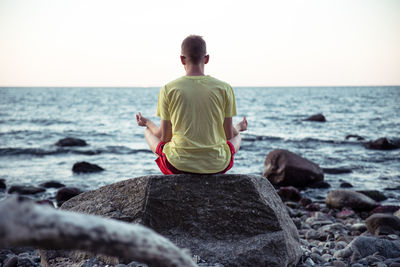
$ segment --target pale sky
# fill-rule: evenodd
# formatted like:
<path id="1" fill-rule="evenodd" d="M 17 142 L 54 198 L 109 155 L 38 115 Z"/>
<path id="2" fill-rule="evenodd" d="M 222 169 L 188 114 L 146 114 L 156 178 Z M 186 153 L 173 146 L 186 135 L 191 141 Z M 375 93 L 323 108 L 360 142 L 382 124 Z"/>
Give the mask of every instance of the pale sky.
<path id="1" fill-rule="evenodd" d="M 189 34 L 202 35 L 207 43 L 211 61 L 206 67 L 206 73 L 225 81 L 235 86 L 301 86 L 346 85 L 400 85 L 400 0 L 394 0 L 246 0 L 204 0 L 200 1 L 184 0 L 163 0 L 157 1 L 129 0 L 0 0 L 0 86 L 161 86 L 185 73 L 179 59 L 181 42 Z"/>

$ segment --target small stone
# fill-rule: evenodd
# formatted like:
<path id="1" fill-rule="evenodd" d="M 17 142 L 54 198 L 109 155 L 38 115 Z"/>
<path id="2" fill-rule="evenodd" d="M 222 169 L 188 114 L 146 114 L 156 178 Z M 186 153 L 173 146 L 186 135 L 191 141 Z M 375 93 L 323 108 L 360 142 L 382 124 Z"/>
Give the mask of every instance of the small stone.
<path id="1" fill-rule="evenodd" d="M 322 257 L 323 261 L 328 262 L 330 262 L 333 258 L 333 256 L 329 254 L 324 254 L 320 257 Z"/>
<path id="2" fill-rule="evenodd" d="M 87 145 L 86 141 L 82 140 L 83 139 L 76 138 L 66 137 L 68 138 L 61 139 L 54 144 L 57 146 L 63 147 L 72 146 L 85 146 Z"/>
<path id="3" fill-rule="evenodd" d="M 321 122 L 326 122 L 326 119 L 324 115 L 320 113 L 319 114 L 315 114 L 303 120 L 306 121 Z"/>
<path id="4" fill-rule="evenodd" d="M 340 185 L 341 188 L 351 188 L 354 186 L 350 184 L 351 183 L 346 182 L 342 182 Z"/>
<path id="5" fill-rule="evenodd" d="M 399 145 L 394 143 L 390 140 L 386 139 L 388 138 L 383 137 L 378 139 L 377 140 L 365 143 L 364 146 L 368 149 L 385 150 L 389 150 L 396 149 L 400 148 L 400 146 Z"/>
<path id="6" fill-rule="evenodd" d="M 343 261 L 337 260 L 336 260 L 332 262 L 333 266 L 336 267 L 346 267 L 346 265 Z"/>
<path id="7" fill-rule="evenodd" d="M 65 187 L 65 185 L 59 182 L 55 181 L 47 181 L 49 182 L 45 182 L 39 185 L 42 187 L 47 188 L 58 188 Z"/>
<path id="8" fill-rule="evenodd" d="M 307 206 L 307 205 L 312 203 L 312 200 L 308 198 L 302 198 L 301 200 L 300 198 L 299 205 L 304 207 Z"/>
<path id="9" fill-rule="evenodd" d="M 301 199 L 301 195 L 299 190 L 296 188 L 292 186 L 285 186 L 287 187 L 283 187 L 279 188 L 278 192 L 277 192 L 280 197 L 284 202 L 287 201 L 298 201 Z"/>
<path id="10" fill-rule="evenodd" d="M 0 189 L 5 189 L 6 187 L 5 179 L 0 179 Z"/>
<path id="11" fill-rule="evenodd" d="M 81 194 L 83 192 L 79 189 L 74 187 L 63 187 L 57 191 L 56 196 L 57 205 L 60 206 L 66 201 L 77 195 Z"/>
<path id="12" fill-rule="evenodd" d="M 312 203 L 308 205 L 304 208 L 308 211 L 319 211 L 320 209 L 320 207 L 318 203 Z"/>
<path id="13" fill-rule="evenodd" d="M 369 232 L 375 235 L 387 235 L 392 234 L 399 235 L 400 233 L 400 218 L 391 214 L 381 213 L 376 213 L 367 218 L 365 221 L 366 226 Z"/>
<path id="14" fill-rule="evenodd" d="M 354 263 L 356 264 L 352 264 L 351 267 L 364 267 L 364 265 L 359 263 Z"/>
<path id="15" fill-rule="evenodd" d="M 336 214 L 336 217 L 341 219 L 345 219 L 349 217 L 351 217 L 355 215 L 355 212 L 353 210 L 345 209 L 341 211 Z"/>
<path id="16" fill-rule="evenodd" d="M 312 247 L 314 248 L 311 248 L 311 252 L 316 254 L 321 255 L 321 251 L 316 247 Z"/>
<path id="17" fill-rule="evenodd" d="M 44 188 L 40 187 L 29 186 L 19 185 L 14 185 L 10 187 L 8 191 L 9 194 L 15 193 L 23 195 L 31 195 L 47 191 Z"/>
<path id="18" fill-rule="evenodd" d="M 374 200 L 379 202 L 387 199 L 387 198 L 384 194 L 377 190 L 360 190 L 356 192 L 358 192 L 363 194 L 369 197 Z"/>
<path id="19" fill-rule="evenodd" d="M 314 262 L 319 263 L 323 262 L 324 261 L 322 257 L 319 255 L 315 253 L 312 253 L 310 256 L 310 257 Z"/>
<path id="20" fill-rule="evenodd" d="M 367 229 L 366 225 L 363 223 L 357 223 L 353 224 L 350 228 L 352 232 L 353 231 L 365 232 Z"/>
<path id="21" fill-rule="evenodd" d="M 375 208 L 371 211 L 371 214 L 378 213 L 385 213 L 392 214 L 400 210 L 400 206 L 392 205 L 383 205 Z"/>
<path id="22" fill-rule="evenodd" d="M 148 267 L 148 265 L 146 264 L 141 263 L 134 261 L 130 262 L 127 266 L 128 267 Z"/>
<path id="23" fill-rule="evenodd" d="M 18 263 L 18 257 L 16 256 L 12 256 L 8 258 L 3 262 L 3 267 L 17 267 Z"/>
<path id="24" fill-rule="evenodd" d="M 113 267 L 127 267 L 127 265 L 123 264 L 118 264 Z"/>
<path id="25" fill-rule="evenodd" d="M 315 262 L 310 258 L 307 258 L 307 259 L 304 263 L 309 266 L 315 266 Z"/>
<path id="26" fill-rule="evenodd" d="M 84 161 L 82 162 L 78 162 L 73 165 L 72 171 L 76 173 L 87 173 L 100 172 L 105 170 L 101 167 L 95 164 L 89 163 Z"/>
<path id="27" fill-rule="evenodd" d="M 344 249 L 347 245 L 347 243 L 343 241 L 338 241 L 337 243 L 336 241 L 335 248 L 337 250 Z"/>

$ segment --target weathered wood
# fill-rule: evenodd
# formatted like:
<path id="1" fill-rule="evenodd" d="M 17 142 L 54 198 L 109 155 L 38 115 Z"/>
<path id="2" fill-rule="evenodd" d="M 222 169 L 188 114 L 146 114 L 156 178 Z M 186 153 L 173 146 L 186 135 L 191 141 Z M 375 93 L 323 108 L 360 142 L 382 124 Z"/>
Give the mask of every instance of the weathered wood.
<path id="1" fill-rule="evenodd" d="M 22 201 L 14 196 L 0 202 L 0 246 L 0 247 L 25 246 L 32 246 L 45 249 L 74 249 L 118 257 L 127 261 L 135 260 L 146 263 L 151 266 L 197 266 L 190 257 L 168 240 L 150 229 L 137 224 L 130 224 L 97 216 L 57 210 L 50 207 L 37 205 L 30 201 Z"/>

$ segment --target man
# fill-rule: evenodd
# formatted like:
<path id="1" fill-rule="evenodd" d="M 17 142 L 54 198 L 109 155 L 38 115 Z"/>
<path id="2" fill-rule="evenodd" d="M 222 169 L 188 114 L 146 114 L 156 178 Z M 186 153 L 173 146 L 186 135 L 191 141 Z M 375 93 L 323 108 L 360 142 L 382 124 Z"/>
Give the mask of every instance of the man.
<path id="1" fill-rule="evenodd" d="M 161 126 L 159 127 L 152 121 L 142 116 L 140 112 L 136 115 L 138 125 L 146 127 L 145 138 L 151 150 L 158 155 L 157 163 L 161 171 L 165 174 L 194 173 L 207 174 L 224 173 L 232 167 L 234 154 L 240 149 L 241 137 L 239 132 L 247 130 L 247 122 L 245 117 L 234 127 L 231 118 L 236 115 L 236 104 L 232 87 L 226 83 L 204 74 L 204 67 L 209 61 L 209 56 L 206 51 L 206 44 L 201 36 L 190 35 L 182 42 L 180 59 L 187 74 L 165 85 L 160 91 L 158 99 L 157 116 L 161 117 Z"/>

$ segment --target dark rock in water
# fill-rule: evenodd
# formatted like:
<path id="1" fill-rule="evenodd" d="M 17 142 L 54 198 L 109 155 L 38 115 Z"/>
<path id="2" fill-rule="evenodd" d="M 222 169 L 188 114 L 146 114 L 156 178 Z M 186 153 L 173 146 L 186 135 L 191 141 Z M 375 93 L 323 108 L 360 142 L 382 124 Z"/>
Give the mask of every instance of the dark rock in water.
<path id="1" fill-rule="evenodd" d="M 377 190 L 360 190 L 356 192 L 358 192 L 363 194 L 373 199 L 374 200 L 379 202 L 387 199 L 387 197 L 382 193 Z"/>
<path id="2" fill-rule="evenodd" d="M 42 199 L 44 200 L 38 200 L 34 202 L 40 205 L 47 205 L 53 207 L 54 207 L 54 205 L 52 201 L 47 199 Z"/>
<path id="3" fill-rule="evenodd" d="M 30 195 L 39 193 L 47 191 L 44 188 L 40 187 L 29 186 L 19 185 L 13 185 L 8 189 L 8 193 L 13 194 L 11 193 L 15 193 L 23 195 Z"/>
<path id="4" fill-rule="evenodd" d="M 324 181 L 319 181 L 317 182 L 316 182 L 312 184 L 309 185 L 310 188 L 330 188 L 331 186 L 328 182 Z"/>
<path id="5" fill-rule="evenodd" d="M 365 221 L 366 226 L 369 232 L 375 235 L 388 235 L 392 234 L 399 235 L 400 233 L 400 218 L 397 217 L 391 214 L 380 213 L 376 213 L 367 218 Z"/>
<path id="6" fill-rule="evenodd" d="M 6 188 L 6 184 L 4 179 L 0 179 L 0 189 L 5 189 Z"/>
<path id="7" fill-rule="evenodd" d="M 342 182 L 340 185 L 341 188 L 349 188 L 353 187 L 350 183 L 346 182 Z"/>
<path id="8" fill-rule="evenodd" d="M 277 192 L 280 197 L 282 200 L 283 201 L 298 201 L 301 199 L 301 195 L 299 190 L 296 188 L 292 186 L 286 186 L 288 187 L 283 187 L 279 188 L 278 192 Z"/>
<path id="9" fill-rule="evenodd" d="M 326 122 L 326 119 L 324 115 L 320 113 L 319 114 L 315 114 L 303 120 L 305 121 L 309 121 L 322 122 Z"/>
<path id="10" fill-rule="evenodd" d="M 266 158 L 264 165 L 263 176 L 267 178 L 272 184 L 279 186 L 286 186 L 305 187 L 307 186 L 323 180 L 323 171 L 318 165 L 287 150 L 278 149 L 269 153 Z"/>
<path id="11" fill-rule="evenodd" d="M 78 138 L 74 138 L 68 137 L 67 138 L 61 139 L 54 144 L 57 146 L 63 147 L 72 146 L 87 146 L 87 145 L 86 141 Z"/>
<path id="12" fill-rule="evenodd" d="M 40 184 L 41 187 L 48 188 L 58 188 L 65 187 L 65 185 L 59 182 L 55 181 L 50 181 Z"/>
<path id="13" fill-rule="evenodd" d="M 371 212 L 372 214 L 377 213 L 387 213 L 392 214 L 399 210 L 400 208 L 400 206 L 388 205 L 384 205 L 374 208 Z"/>
<path id="14" fill-rule="evenodd" d="M 400 184 L 399 186 L 393 187 L 387 187 L 383 189 L 385 190 L 391 191 L 400 190 Z"/>
<path id="15" fill-rule="evenodd" d="M 347 140 L 351 139 L 355 139 L 359 141 L 364 140 L 365 140 L 365 138 L 361 136 L 357 135 L 350 134 L 346 136 L 345 139 Z"/>
<path id="16" fill-rule="evenodd" d="M 383 237 L 379 237 L 359 236 L 354 239 L 345 249 L 339 250 L 334 253 L 334 257 L 338 259 L 346 259 L 351 258 L 351 261 L 354 262 L 358 260 L 366 257 L 370 255 L 379 255 L 385 258 L 395 258 L 399 257 L 400 253 L 400 240 L 388 240 Z"/>
<path id="17" fill-rule="evenodd" d="M 326 197 L 326 204 L 331 207 L 340 209 L 346 207 L 352 208 L 353 210 L 362 211 L 369 211 L 375 208 L 378 204 L 377 202 L 363 194 L 350 190 L 338 189 L 340 190 L 334 190 L 328 193 Z"/>
<path id="18" fill-rule="evenodd" d="M 199 255 L 208 262 L 217 262 L 227 266 L 295 266 L 302 255 L 297 230 L 290 218 L 284 205 L 271 184 L 264 177 L 248 175 L 190 175 L 149 176 L 140 177 L 105 186 L 96 190 L 84 193 L 64 203 L 61 208 L 68 210 L 93 214 L 130 222 L 140 223 L 153 229 L 182 248 L 189 248 L 193 254 Z"/>
<path id="19" fill-rule="evenodd" d="M 84 161 L 82 162 L 78 162 L 73 165 L 72 171 L 76 173 L 86 173 L 99 172 L 104 170 L 103 168 L 95 164 L 92 164 Z"/>
<path id="20" fill-rule="evenodd" d="M 83 192 L 79 189 L 74 187 L 63 187 L 57 191 L 56 196 L 57 205 L 60 206 L 66 201 L 77 195 L 81 194 Z"/>
<path id="21" fill-rule="evenodd" d="M 323 172 L 329 174 L 342 174 L 351 173 L 352 171 L 352 170 L 344 168 L 322 168 Z"/>
<path id="22" fill-rule="evenodd" d="M 365 143 L 364 146 L 369 149 L 382 150 L 391 150 L 400 148 L 400 144 L 396 144 L 387 139 L 388 138 L 383 137 L 378 139 L 377 140 Z"/>

